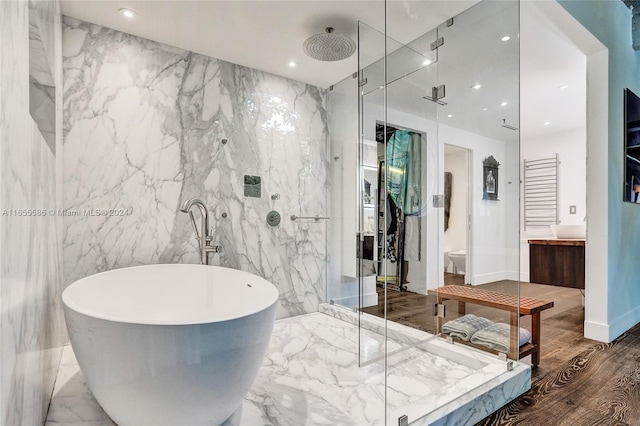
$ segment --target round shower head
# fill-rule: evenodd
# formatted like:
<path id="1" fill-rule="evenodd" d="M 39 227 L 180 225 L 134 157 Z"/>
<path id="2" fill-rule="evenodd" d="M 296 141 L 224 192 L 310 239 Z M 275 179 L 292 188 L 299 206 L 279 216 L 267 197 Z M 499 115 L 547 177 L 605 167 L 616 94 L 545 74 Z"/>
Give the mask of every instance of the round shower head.
<path id="1" fill-rule="evenodd" d="M 314 35 L 305 40 L 303 47 L 304 52 L 309 56 L 317 60 L 324 61 L 337 61 L 345 59 L 351 56 L 356 51 L 356 43 L 350 38 L 342 34 L 335 34 L 332 27 L 327 27 L 325 33 Z"/>

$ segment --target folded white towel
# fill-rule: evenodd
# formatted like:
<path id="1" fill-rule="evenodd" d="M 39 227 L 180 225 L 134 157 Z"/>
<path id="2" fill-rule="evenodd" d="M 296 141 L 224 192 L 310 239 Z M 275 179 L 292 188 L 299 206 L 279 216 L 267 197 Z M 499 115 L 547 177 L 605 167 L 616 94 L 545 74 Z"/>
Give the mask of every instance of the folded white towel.
<path id="1" fill-rule="evenodd" d="M 475 333 L 471 338 L 471 342 L 477 344 L 482 345 L 501 352 L 508 353 L 509 351 L 510 339 L 510 325 L 505 323 L 496 323 Z M 525 344 L 530 340 L 531 336 L 530 332 L 527 329 L 519 328 L 519 347 Z"/>
<path id="2" fill-rule="evenodd" d="M 488 319 L 471 314 L 467 314 L 457 319 L 449 321 L 442 326 L 442 332 L 461 339 L 467 341 L 477 332 L 494 324 L 494 322 Z"/>

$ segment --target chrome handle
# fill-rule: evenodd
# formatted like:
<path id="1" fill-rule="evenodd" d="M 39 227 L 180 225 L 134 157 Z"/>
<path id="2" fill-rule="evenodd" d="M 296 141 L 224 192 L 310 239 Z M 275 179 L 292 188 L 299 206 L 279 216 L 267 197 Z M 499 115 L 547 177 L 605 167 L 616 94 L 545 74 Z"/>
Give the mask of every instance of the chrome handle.
<path id="1" fill-rule="evenodd" d="M 331 218 L 329 217 L 322 217 L 318 215 L 314 216 L 300 217 L 302 216 L 291 215 L 291 220 L 294 221 L 301 219 L 304 220 L 316 220 L 314 221 L 327 220 Z"/>

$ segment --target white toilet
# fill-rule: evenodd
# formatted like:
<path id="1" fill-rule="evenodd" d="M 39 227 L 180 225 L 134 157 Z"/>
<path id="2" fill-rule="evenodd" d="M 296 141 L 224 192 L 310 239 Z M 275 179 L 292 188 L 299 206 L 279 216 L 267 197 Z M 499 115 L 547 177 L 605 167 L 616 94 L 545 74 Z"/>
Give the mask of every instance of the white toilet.
<path id="1" fill-rule="evenodd" d="M 449 259 L 453 262 L 454 268 L 454 273 L 460 274 L 464 274 L 466 267 L 466 250 L 459 250 L 457 251 L 453 251 L 448 253 Z"/>

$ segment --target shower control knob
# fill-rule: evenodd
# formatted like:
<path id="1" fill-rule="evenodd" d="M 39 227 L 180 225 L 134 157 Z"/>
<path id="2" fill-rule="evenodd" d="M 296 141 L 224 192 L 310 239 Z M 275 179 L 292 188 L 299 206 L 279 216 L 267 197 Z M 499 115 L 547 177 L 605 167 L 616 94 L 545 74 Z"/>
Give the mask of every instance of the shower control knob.
<path id="1" fill-rule="evenodd" d="M 270 211 L 267 215 L 267 222 L 269 225 L 274 227 L 279 225 L 281 220 L 281 216 L 279 212 L 275 211 Z"/>

